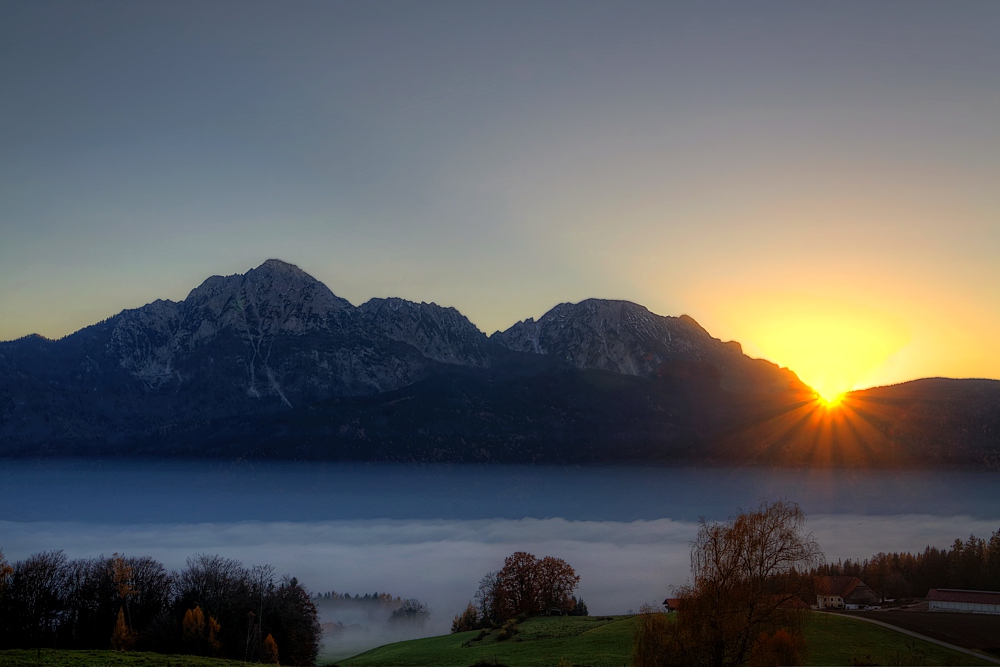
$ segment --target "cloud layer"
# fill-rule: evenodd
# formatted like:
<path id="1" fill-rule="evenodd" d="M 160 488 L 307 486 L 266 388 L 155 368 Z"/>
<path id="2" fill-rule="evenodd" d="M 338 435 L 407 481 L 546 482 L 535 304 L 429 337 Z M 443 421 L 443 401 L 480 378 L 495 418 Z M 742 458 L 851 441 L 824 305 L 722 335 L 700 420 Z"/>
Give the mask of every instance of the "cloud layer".
<path id="1" fill-rule="evenodd" d="M 171 568 L 182 568 L 187 557 L 199 552 L 218 553 L 250 563 L 271 563 L 280 571 L 298 576 L 312 591 L 385 592 L 428 601 L 438 624 L 446 622 L 471 598 L 482 575 L 501 566 L 504 557 L 519 549 L 566 559 L 581 576 L 580 592 L 594 613 L 621 613 L 639 608 L 644 602 L 659 602 L 673 585 L 685 584 L 689 573 L 689 544 L 698 531 L 696 522 L 663 519 L 626 522 L 525 519 L 441 520 L 373 520 L 309 522 L 248 522 L 114 525 L 71 522 L 0 522 L 4 552 L 13 560 L 41 550 L 64 549 L 71 558 L 118 552 L 152 555 Z M 829 558 L 867 558 L 877 551 L 921 550 L 928 544 L 943 546 L 972 532 L 985 537 L 997 528 L 997 521 L 961 516 L 900 515 L 875 517 L 849 514 L 812 516 L 807 523 Z"/>

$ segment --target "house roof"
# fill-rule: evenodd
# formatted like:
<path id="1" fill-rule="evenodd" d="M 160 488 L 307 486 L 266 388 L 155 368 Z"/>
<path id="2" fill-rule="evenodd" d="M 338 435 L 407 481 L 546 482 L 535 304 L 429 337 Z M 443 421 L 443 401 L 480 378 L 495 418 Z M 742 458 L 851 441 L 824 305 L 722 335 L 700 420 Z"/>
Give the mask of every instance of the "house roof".
<path id="1" fill-rule="evenodd" d="M 930 601 L 940 601 L 981 604 L 989 604 L 1000 605 L 1000 592 L 980 591 L 957 589 L 930 589 L 926 597 Z"/>
<path id="2" fill-rule="evenodd" d="M 680 604 L 680 598 L 668 598 L 663 601 L 663 606 L 672 609 L 677 609 Z"/>
<path id="3" fill-rule="evenodd" d="M 814 587 L 816 594 L 821 595 L 837 596 L 845 598 L 853 591 L 860 586 L 866 587 L 864 583 L 857 577 L 841 576 L 817 576 L 814 580 Z"/>

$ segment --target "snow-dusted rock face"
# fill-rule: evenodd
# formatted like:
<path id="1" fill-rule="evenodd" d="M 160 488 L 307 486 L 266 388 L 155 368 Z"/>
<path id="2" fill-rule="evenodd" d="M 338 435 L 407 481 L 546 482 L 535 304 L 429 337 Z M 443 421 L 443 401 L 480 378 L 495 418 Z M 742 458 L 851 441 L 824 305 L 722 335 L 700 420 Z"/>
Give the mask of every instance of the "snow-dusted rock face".
<path id="1" fill-rule="evenodd" d="M 285 407 L 319 398 L 377 393 L 411 384 L 426 374 L 429 361 L 479 367 L 487 366 L 486 337 L 455 309 L 394 299 L 373 299 L 358 309 L 294 265 L 277 260 L 270 260 L 244 274 L 210 277 L 179 303 L 160 300 L 138 309 L 124 311 L 110 321 L 111 331 L 106 346 L 107 355 L 148 390 L 178 389 L 193 383 L 217 385 L 221 381 L 248 399 L 275 398 Z"/>
<path id="2" fill-rule="evenodd" d="M 412 345 L 428 358 L 445 363 L 477 367 L 484 367 L 488 364 L 487 337 L 456 309 L 441 307 L 434 303 L 417 303 L 397 298 L 383 299 L 371 299 L 357 309 L 359 323 L 363 323 L 364 330 L 373 338 L 382 337 Z"/>
<path id="3" fill-rule="evenodd" d="M 699 362 L 716 369 L 720 373 L 724 387 L 737 391 L 748 390 L 782 391 L 798 381 L 792 373 L 767 362 L 746 357 L 737 342 L 725 343 L 713 337 L 690 316 L 671 317 L 656 315 L 644 307 L 627 301 L 591 299 L 575 304 L 559 304 L 536 321 L 531 319 L 517 323 L 505 331 L 493 333 L 490 340 L 514 351 L 551 355 L 565 360 L 577 367 L 606 370 L 629 375 L 647 377 L 655 375 L 669 362 Z"/>
<path id="4" fill-rule="evenodd" d="M 354 308 L 349 302 L 334 295 L 328 287 L 294 265 L 272 259 L 242 275 L 211 277 L 191 292 L 183 302 L 189 325 L 199 322 L 211 322 L 220 329 L 227 327 L 254 331 L 256 335 L 299 334 L 309 331 L 341 331 Z"/>

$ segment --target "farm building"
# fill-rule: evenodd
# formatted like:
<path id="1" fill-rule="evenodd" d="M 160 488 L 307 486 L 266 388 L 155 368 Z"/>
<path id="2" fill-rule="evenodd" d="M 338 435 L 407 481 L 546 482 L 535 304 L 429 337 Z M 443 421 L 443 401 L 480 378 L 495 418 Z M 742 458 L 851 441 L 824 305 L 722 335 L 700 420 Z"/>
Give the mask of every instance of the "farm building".
<path id="1" fill-rule="evenodd" d="M 970 613 L 1000 614 L 1000 592 L 978 591 L 955 589 L 932 589 L 926 594 L 930 611 L 956 611 Z"/>
<path id="2" fill-rule="evenodd" d="M 814 586 L 818 609 L 845 609 L 854 610 L 879 603 L 879 599 L 870 588 L 857 577 L 841 576 L 819 576 L 814 578 Z"/>

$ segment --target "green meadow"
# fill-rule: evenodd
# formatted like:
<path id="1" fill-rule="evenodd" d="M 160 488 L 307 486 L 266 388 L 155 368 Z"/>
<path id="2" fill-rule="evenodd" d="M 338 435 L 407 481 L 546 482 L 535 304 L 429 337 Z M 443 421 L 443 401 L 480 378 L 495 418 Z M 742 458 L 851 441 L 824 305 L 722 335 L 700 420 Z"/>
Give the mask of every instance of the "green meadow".
<path id="1" fill-rule="evenodd" d="M 8 650 L 0 651 L 0 667 L 236 667 L 248 664 L 244 662 L 186 655 L 169 655 L 145 652 L 120 652 L 101 650 L 31 650 Z"/>
<path id="2" fill-rule="evenodd" d="M 631 664 L 630 656 L 636 617 L 560 617 L 556 618 L 532 618 L 518 625 L 518 632 L 501 641 L 499 630 L 466 632 L 389 644 L 338 662 L 339 667 L 470 667 L 474 665 L 505 665 L 513 667 L 566 667 L 570 665 L 594 667 L 626 667 Z M 805 664 L 818 666 L 862 664 L 893 665 L 987 665 L 992 663 L 874 625 L 839 615 L 811 613 L 803 629 L 809 652 Z M 101 651 L 33 650 L 0 650 L 0 667 L 235 667 L 247 663 L 193 656 Z"/>
<path id="3" fill-rule="evenodd" d="M 520 624 L 518 633 L 503 641 L 498 641 L 498 630 L 493 630 L 477 641 L 478 632 L 469 632 L 389 644 L 339 662 L 339 667 L 467 667 L 477 664 L 501 664 L 510 667 L 555 667 L 569 665 L 596 667 L 625 667 L 631 664 L 630 656 L 636 617 L 563 617 L 559 618 L 532 618 Z M 808 616 L 804 629 L 808 650 L 805 665 L 849 665 L 856 660 L 867 660 L 869 664 L 892 665 L 987 665 L 991 663 L 878 626 L 842 616 L 813 613 Z"/>

